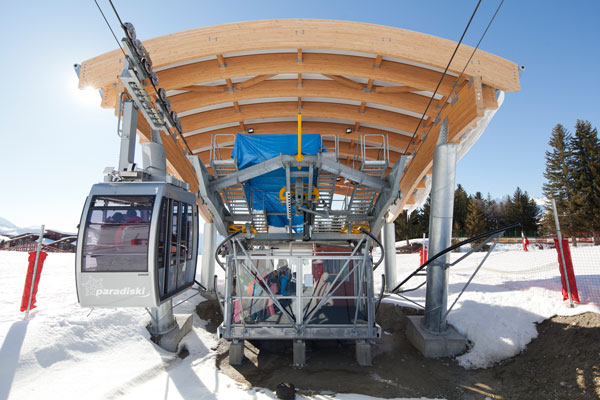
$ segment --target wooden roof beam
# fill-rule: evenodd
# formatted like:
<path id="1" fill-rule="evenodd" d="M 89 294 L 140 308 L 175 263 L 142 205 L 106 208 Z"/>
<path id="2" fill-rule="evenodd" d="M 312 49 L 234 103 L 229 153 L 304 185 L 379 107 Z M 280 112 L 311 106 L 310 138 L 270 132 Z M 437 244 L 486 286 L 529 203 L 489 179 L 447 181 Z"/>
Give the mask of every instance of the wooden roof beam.
<path id="1" fill-rule="evenodd" d="M 303 132 L 308 134 L 313 133 L 318 133 L 324 135 L 335 135 L 339 137 L 341 141 L 348 140 L 358 141 L 359 137 L 359 132 L 354 131 L 348 134 L 345 133 L 348 124 L 326 122 L 308 121 L 303 121 Z M 247 124 L 245 128 L 252 127 L 255 135 L 266 134 L 297 134 L 297 122 L 293 121 L 285 121 L 281 122 L 271 122 Z M 189 136 L 185 138 L 191 149 L 210 148 L 211 134 L 236 134 L 241 132 L 237 126 L 232 126 Z M 404 150 L 410 141 L 410 136 L 388 133 L 388 143 L 392 147 Z M 386 131 L 360 125 L 360 133 L 364 134 L 387 134 Z M 416 146 L 421 142 L 417 137 L 413 142 L 412 147 Z"/>
<path id="2" fill-rule="evenodd" d="M 422 91 L 426 90 L 422 88 L 417 88 L 409 86 L 379 86 L 375 88 L 375 92 L 378 93 L 401 93 L 418 91 Z"/>
<path id="3" fill-rule="evenodd" d="M 408 133 L 416 131 L 419 118 L 384 110 L 372 108 L 366 108 L 364 113 L 357 113 L 356 106 L 344 104 L 319 102 L 309 102 L 303 101 L 302 112 L 304 117 L 323 118 L 329 118 L 341 120 L 347 120 L 386 127 L 385 129 L 402 131 Z M 209 128 L 213 126 L 235 122 L 241 120 L 257 120 L 271 118 L 293 117 L 297 116 L 297 104 L 293 102 L 269 102 L 271 103 L 246 104 L 240 113 L 236 113 L 233 107 L 221 108 L 181 117 L 184 132 L 189 132 Z"/>
<path id="4" fill-rule="evenodd" d="M 181 88 L 181 90 L 185 90 L 196 93 L 219 93 L 227 91 L 225 90 L 225 86 L 207 86 L 191 85 L 193 86 L 189 86 Z"/>
<path id="5" fill-rule="evenodd" d="M 380 68 L 381 64 L 383 60 L 383 56 L 381 55 L 377 55 L 374 63 L 373 64 L 373 68 Z"/>
<path id="6" fill-rule="evenodd" d="M 458 94 L 458 99 L 452 107 L 446 107 L 442 112 L 439 120 L 429 132 L 427 136 L 408 165 L 400 181 L 400 190 L 405 196 L 391 209 L 391 216 L 387 221 L 392 221 L 399 215 L 406 204 L 407 193 L 412 194 L 420 182 L 433 166 L 433 152 L 437 142 L 441 121 L 448 117 L 449 127 L 449 142 L 460 143 L 463 135 L 475 127 L 477 123 L 483 116 L 484 111 L 481 79 L 474 78 L 472 84 L 463 86 Z"/>
<path id="7" fill-rule="evenodd" d="M 234 85 L 235 89 L 247 89 L 268 79 L 276 75 L 272 74 L 268 74 L 270 75 L 258 75 L 243 82 Z"/>
<path id="8" fill-rule="evenodd" d="M 364 89 L 364 86 L 358 82 L 355 81 L 338 75 L 332 75 L 324 74 L 324 76 L 337 82 L 348 87 L 361 90 Z"/>
<path id="9" fill-rule="evenodd" d="M 296 80 L 266 80 L 247 89 L 233 92 L 226 92 L 224 86 L 213 89 L 198 89 L 198 93 L 206 93 L 210 91 L 210 95 L 199 95 L 195 93 L 183 93 L 169 97 L 174 109 L 179 113 L 199 108 L 235 101 L 254 100 L 264 98 L 291 97 L 313 97 L 343 99 L 383 105 L 405 110 L 419 114 L 422 114 L 426 107 L 429 99 L 427 97 L 411 93 L 385 94 L 376 94 L 372 92 L 361 91 L 341 85 L 333 81 L 304 80 L 302 86 L 298 86 Z M 432 117 L 439 111 L 430 106 L 427 115 Z M 191 88 L 216 88 L 213 86 L 195 86 Z"/>
<path id="10" fill-rule="evenodd" d="M 371 58 L 335 54 L 313 53 L 303 53 L 304 61 L 297 64 L 295 54 L 281 53 L 279 54 L 263 54 L 231 57 L 227 59 L 227 68 L 214 68 L 214 62 L 205 61 L 172 68 L 158 72 L 161 87 L 167 90 L 177 89 L 194 84 L 213 82 L 222 79 L 246 76 L 281 74 L 320 74 L 334 76 L 356 76 L 419 88 L 423 90 L 434 91 L 442 75 L 440 72 L 400 63 L 390 63 L 382 64 L 380 68 L 373 68 Z M 447 74 L 438 91 L 442 95 L 449 93 L 456 78 Z M 346 83 L 351 84 L 357 89 L 360 84 L 349 79 Z"/>
<path id="11" fill-rule="evenodd" d="M 155 68 L 162 68 L 172 65 L 221 54 L 248 51 L 261 51 L 273 49 L 302 48 L 332 49 L 352 53 L 359 52 L 377 54 L 376 60 L 369 58 L 370 68 L 375 63 L 383 61 L 383 56 L 443 69 L 457 44 L 452 41 L 416 32 L 395 28 L 355 22 L 300 19 L 286 19 L 284 20 L 252 21 L 199 28 L 171 34 L 144 41 L 144 45 L 151 54 Z M 485 84 L 506 91 L 519 91 L 518 65 L 479 49 L 475 55 L 472 63 L 468 65 L 465 73 L 469 76 L 483 76 Z M 123 54 L 117 49 L 81 63 L 80 87 L 92 86 L 97 89 L 114 83 L 122 69 Z M 459 49 L 450 68 L 451 72 L 460 73 L 473 51 L 473 47 L 462 45 Z M 382 70 L 388 65 L 396 62 L 387 62 L 381 65 Z M 230 66 L 230 58 L 227 58 L 227 70 Z M 305 63 L 309 54 L 303 53 Z M 382 42 L 382 36 L 390 39 Z M 295 63 L 296 52 L 292 54 Z M 341 75 L 352 76 L 340 72 Z"/>

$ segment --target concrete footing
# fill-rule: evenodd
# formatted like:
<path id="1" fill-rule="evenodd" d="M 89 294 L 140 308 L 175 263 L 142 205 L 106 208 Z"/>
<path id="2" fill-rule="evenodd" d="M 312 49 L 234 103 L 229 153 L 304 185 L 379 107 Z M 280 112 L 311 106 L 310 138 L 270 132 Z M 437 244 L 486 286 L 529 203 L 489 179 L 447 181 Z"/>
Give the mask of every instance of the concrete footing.
<path id="1" fill-rule="evenodd" d="M 237 340 L 233 340 L 230 344 L 229 351 L 229 361 L 230 365 L 241 365 L 244 357 L 244 341 Z"/>
<path id="2" fill-rule="evenodd" d="M 361 366 L 372 366 L 372 353 L 371 344 L 366 340 L 356 340 L 356 357 L 357 363 Z"/>
<path id="3" fill-rule="evenodd" d="M 304 367 L 306 363 L 306 345 L 304 340 L 293 340 L 293 365 L 296 367 Z"/>
<path id="4" fill-rule="evenodd" d="M 461 353 L 465 351 L 467 347 L 467 339 L 456 331 L 453 327 L 449 326 L 447 331 L 443 334 L 435 334 L 425 330 L 423 327 L 423 316 L 408 316 L 408 321 L 406 331 L 407 337 L 412 344 L 427 358 L 450 357 Z"/>
<path id="5" fill-rule="evenodd" d="M 217 298 L 216 294 L 214 290 L 205 291 L 205 290 L 200 289 L 200 295 L 206 299 L 209 300 L 217 300 Z"/>
<path id="6" fill-rule="evenodd" d="M 157 344 L 162 348 L 168 351 L 173 352 L 177 352 L 179 344 L 182 339 L 185 335 L 191 331 L 193 323 L 193 318 L 192 314 L 178 314 L 174 316 L 176 325 L 173 329 L 164 334 L 158 335 Z"/>

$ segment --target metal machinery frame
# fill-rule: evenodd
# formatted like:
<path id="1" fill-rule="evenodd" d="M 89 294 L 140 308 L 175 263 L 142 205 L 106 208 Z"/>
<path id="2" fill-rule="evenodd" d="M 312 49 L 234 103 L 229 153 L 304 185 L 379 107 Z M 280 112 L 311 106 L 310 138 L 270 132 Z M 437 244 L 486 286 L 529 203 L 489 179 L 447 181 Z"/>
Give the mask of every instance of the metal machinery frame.
<path id="1" fill-rule="evenodd" d="M 241 363 L 243 356 L 243 341 L 255 339 L 293 340 L 294 364 L 301 367 L 305 362 L 305 339 L 344 339 L 357 341 L 357 358 L 360 365 L 371 364 L 370 340 L 380 337 L 380 329 L 375 322 L 375 297 L 373 287 L 373 261 L 370 253 L 373 240 L 381 245 L 374 235 L 381 231 L 388 208 L 399 198 L 399 183 L 407 158 L 401 157 L 386 176 L 389 163 L 387 139 L 385 135 L 363 135 L 357 147 L 353 167 L 338 162 L 337 139 L 328 150 L 322 145 L 318 154 L 297 156 L 282 154 L 244 169 L 238 169 L 236 159 L 220 157 L 224 150 L 233 146 L 233 138 L 223 135 L 212 135 L 210 164 L 214 177 L 197 157 L 190 157 L 199 179 L 199 196 L 210 209 L 215 226 L 220 234 L 227 237 L 215 252 L 225 257 L 225 264 L 216 259 L 226 273 L 223 304 L 224 321 L 219 330 L 219 336 L 233 341 L 230 347 L 230 364 Z M 285 204 L 286 213 L 269 213 L 261 203 L 261 193 L 251 192 L 257 199 L 249 199 L 246 187 L 250 180 L 281 168 L 285 171 L 285 185 L 280 196 Z M 287 216 L 288 225 L 283 229 L 270 227 L 267 222 L 270 215 Z M 304 216 L 303 231 L 295 231 L 291 221 L 294 215 Z M 287 274 L 291 293 L 287 293 L 273 277 L 280 277 Z M 347 198 L 333 199 L 336 186 L 346 185 Z M 367 158 L 367 150 L 376 157 Z"/>

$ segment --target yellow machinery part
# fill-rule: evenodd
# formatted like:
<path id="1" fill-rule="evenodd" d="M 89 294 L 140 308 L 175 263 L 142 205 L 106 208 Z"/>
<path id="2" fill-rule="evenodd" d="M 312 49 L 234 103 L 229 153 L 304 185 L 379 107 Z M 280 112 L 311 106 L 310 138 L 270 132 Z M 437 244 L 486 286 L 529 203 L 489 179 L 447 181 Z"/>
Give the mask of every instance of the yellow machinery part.
<path id="1" fill-rule="evenodd" d="M 241 231 L 244 233 L 246 233 L 246 226 L 243 224 L 232 224 L 228 226 L 228 233 L 234 233 L 240 231 Z M 253 227 L 251 227 L 251 232 L 252 234 L 256 234 L 257 232 L 257 230 Z"/>
<path id="2" fill-rule="evenodd" d="M 280 201 L 285 202 L 286 200 L 285 191 L 286 193 L 286 186 L 282 187 L 279 193 L 279 195 Z M 319 192 L 316 187 L 313 186 L 312 197 L 313 197 L 312 201 L 318 201 L 319 197 Z M 307 192 L 303 192 L 305 197 L 308 195 Z M 292 194 L 294 194 L 294 191 L 292 191 Z"/>
<path id="3" fill-rule="evenodd" d="M 355 225 L 352 226 L 352 232 L 353 234 L 357 234 L 361 233 L 360 228 L 362 228 L 367 231 L 370 232 L 370 227 L 368 224 L 364 223 L 363 224 L 359 224 Z M 344 234 L 348 232 L 348 230 L 347 226 L 344 226 L 339 232 Z"/>

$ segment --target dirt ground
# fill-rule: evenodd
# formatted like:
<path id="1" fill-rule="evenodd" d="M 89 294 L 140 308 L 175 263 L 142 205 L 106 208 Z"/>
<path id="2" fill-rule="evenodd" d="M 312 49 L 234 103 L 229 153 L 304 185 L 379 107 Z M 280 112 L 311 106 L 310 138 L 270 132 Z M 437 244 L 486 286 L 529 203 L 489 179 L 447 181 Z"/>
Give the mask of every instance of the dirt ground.
<path id="1" fill-rule="evenodd" d="M 353 343 L 313 341 L 307 343 L 307 366 L 301 369 L 292 367 L 291 343 L 273 348 L 260 350 L 246 340 L 245 359 L 241 366 L 231 366 L 228 362 L 229 341 L 220 340 L 215 366 L 238 382 L 274 390 L 278 383 L 293 383 L 300 394 L 333 393 L 357 393 L 385 398 L 402 397 L 415 397 L 464 399 L 600 399 L 600 314 L 588 313 L 570 317 L 555 317 L 538 325 L 538 338 L 534 339 L 521 354 L 488 369 L 465 370 L 452 359 L 425 359 L 408 341 L 405 334 L 406 315 L 416 315 L 415 310 L 383 303 L 377 315 L 377 321 L 386 333 L 374 345 L 373 367 L 361 367 L 355 362 Z M 207 329 L 213 333 L 221 322 L 220 310 L 215 302 L 206 301 L 199 305 L 197 311 L 201 318 L 209 321 Z"/>

